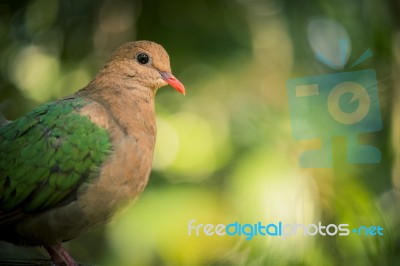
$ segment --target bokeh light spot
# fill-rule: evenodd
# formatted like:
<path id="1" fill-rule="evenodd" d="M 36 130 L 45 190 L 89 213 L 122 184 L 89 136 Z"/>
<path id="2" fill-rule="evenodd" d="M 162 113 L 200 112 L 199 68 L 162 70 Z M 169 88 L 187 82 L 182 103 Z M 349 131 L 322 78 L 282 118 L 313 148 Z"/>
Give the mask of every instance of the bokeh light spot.
<path id="1" fill-rule="evenodd" d="M 59 67 L 60 69 L 58 58 L 45 52 L 41 47 L 35 46 L 29 46 L 22 48 L 13 61 L 10 69 L 11 71 L 10 75 L 14 83 L 25 95 L 25 96 L 40 102 L 50 99 L 54 94 L 54 88 L 59 76 Z"/>

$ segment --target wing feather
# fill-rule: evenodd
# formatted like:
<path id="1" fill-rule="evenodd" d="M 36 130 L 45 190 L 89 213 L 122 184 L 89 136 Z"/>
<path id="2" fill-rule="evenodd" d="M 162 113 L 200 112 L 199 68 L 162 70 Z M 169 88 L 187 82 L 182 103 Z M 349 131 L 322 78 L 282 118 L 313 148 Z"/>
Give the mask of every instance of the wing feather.
<path id="1" fill-rule="evenodd" d="M 95 169 L 99 168 L 111 151 L 111 144 L 109 135 L 105 129 L 98 126 L 91 121 L 88 116 L 79 114 L 80 108 L 94 103 L 90 100 L 79 98 L 68 98 L 46 104 L 37 108 L 26 115 L 1 127 L 0 130 L 0 225 L 17 221 L 26 214 L 43 211 L 67 203 L 75 197 L 75 193 L 82 183 L 89 181 L 96 176 Z"/>

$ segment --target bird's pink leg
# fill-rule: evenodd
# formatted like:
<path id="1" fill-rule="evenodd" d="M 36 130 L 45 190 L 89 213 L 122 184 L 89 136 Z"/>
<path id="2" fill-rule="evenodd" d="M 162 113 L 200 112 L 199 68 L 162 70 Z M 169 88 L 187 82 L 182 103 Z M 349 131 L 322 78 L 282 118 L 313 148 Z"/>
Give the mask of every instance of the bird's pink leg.
<path id="1" fill-rule="evenodd" d="M 65 248 L 59 243 L 60 244 L 48 245 L 44 246 L 44 247 L 47 251 L 51 257 L 54 263 L 58 266 L 77 266 L 77 265 L 73 259 L 69 254 Z"/>

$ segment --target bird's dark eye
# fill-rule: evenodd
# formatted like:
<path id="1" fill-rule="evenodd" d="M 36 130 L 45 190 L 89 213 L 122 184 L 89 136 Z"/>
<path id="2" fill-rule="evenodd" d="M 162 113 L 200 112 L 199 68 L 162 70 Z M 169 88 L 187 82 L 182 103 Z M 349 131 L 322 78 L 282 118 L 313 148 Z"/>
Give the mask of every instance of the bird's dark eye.
<path id="1" fill-rule="evenodd" d="M 143 65 L 147 64 L 150 60 L 150 59 L 148 55 L 144 53 L 139 53 L 136 58 L 139 63 Z"/>

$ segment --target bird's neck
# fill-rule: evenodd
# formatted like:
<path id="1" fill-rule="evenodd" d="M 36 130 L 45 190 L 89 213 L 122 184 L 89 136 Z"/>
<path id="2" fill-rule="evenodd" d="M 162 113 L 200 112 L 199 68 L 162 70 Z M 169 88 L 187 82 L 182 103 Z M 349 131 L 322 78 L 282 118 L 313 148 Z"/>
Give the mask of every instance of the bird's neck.
<path id="1" fill-rule="evenodd" d="M 114 78 L 115 79 L 109 78 L 98 77 L 85 88 L 77 93 L 80 96 L 90 98 L 103 105 L 109 112 L 118 127 L 128 135 L 134 137 L 138 134 L 146 133 L 147 134 L 156 134 L 156 128 L 154 104 L 154 93 L 151 89 L 144 87 L 133 81 L 128 79 Z M 138 129 L 141 129 L 145 132 L 138 132 Z"/>

